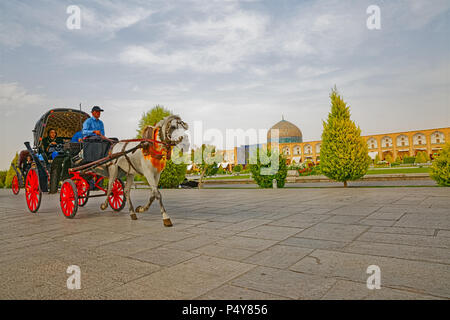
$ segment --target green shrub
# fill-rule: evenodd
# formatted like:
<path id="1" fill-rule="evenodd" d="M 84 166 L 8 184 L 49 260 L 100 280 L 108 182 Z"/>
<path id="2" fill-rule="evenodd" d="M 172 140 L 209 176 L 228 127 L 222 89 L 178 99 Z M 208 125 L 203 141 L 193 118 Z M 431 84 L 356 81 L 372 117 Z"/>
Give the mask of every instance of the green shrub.
<path id="1" fill-rule="evenodd" d="M 227 171 L 221 166 L 219 166 L 219 167 L 216 174 L 220 174 L 222 175 L 227 174 Z"/>
<path id="2" fill-rule="evenodd" d="M 380 162 L 381 159 L 380 158 L 378 153 L 377 153 L 374 160 L 374 164 L 378 164 L 376 163 Z"/>
<path id="3" fill-rule="evenodd" d="M 287 170 L 286 159 L 276 150 L 273 155 L 270 151 L 262 151 L 263 153 L 262 158 L 268 161 L 262 161 L 268 164 L 262 164 L 260 157 L 260 151 L 261 150 L 257 149 L 255 154 L 252 155 L 253 161 L 251 161 L 250 168 L 253 178 L 260 188 L 273 188 L 273 180 L 276 179 L 278 188 L 282 188 L 284 187 L 287 175 Z M 271 174 L 266 175 L 262 173 L 262 169 L 267 168 L 269 171 L 270 165 L 269 159 L 273 159 L 274 158 L 278 158 L 278 170 L 274 170 Z"/>
<path id="4" fill-rule="evenodd" d="M 388 163 L 392 163 L 394 162 L 393 158 L 391 154 L 387 154 L 385 158 L 385 159 Z"/>
<path id="5" fill-rule="evenodd" d="M 238 173 L 242 171 L 242 166 L 243 165 L 239 164 L 233 167 L 233 172 L 234 172 Z"/>
<path id="6" fill-rule="evenodd" d="M 448 142 L 441 151 L 439 156 L 434 160 L 431 167 L 430 174 L 431 178 L 435 180 L 439 185 L 444 186 L 450 186 L 450 142 Z"/>
<path id="7" fill-rule="evenodd" d="M 250 168 L 245 168 L 247 169 L 241 169 L 243 170 L 239 173 L 243 174 L 247 174 L 251 173 L 251 172 Z"/>
<path id="8" fill-rule="evenodd" d="M 0 172 L 0 183 L 2 189 L 4 186 L 5 181 L 7 173 L 7 170 L 3 170 L 1 171 Z"/>
<path id="9" fill-rule="evenodd" d="M 176 188 L 182 183 L 185 178 L 186 172 L 186 164 L 173 164 L 172 160 L 168 160 L 164 169 L 161 173 L 159 182 L 158 187 L 165 188 Z"/>
<path id="10" fill-rule="evenodd" d="M 419 152 L 416 157 L 415 162 L 417 164 L 425 163 L 427 162 L 425 154 L 423 152 Z"/>
<path id="11" fill-rule="evenodd" d="M 413 156 L 405 156 L 403 159 L 403 164 L 411 164 L 415 163 L 415 157 Z"/>

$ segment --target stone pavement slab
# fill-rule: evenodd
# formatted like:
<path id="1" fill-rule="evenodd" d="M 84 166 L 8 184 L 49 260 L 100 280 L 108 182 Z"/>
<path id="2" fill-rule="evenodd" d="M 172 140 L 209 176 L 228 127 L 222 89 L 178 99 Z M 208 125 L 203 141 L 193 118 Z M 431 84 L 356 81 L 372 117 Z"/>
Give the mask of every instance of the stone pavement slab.
<path id="1" fill-rule="evenodd" d="M 321 276 L 366 283 L 368 276 L 366 272 L 368 266 L 375 265 L 379 266 L 381 273 L 381 286 L 406 290 L 413 288 L 418 293 L 436 296 L 442 298 L 450 298 L 450 273 L 448 265 L 442 264 L 386 257 L 363 254 L 358 254 L 321 250 L 317 250 L 307 256 L 291 267 L 290 270 Z"/>
<path id="2" fill-rule="evenodd" d="M 271 190 L 245 189 L 161 190 L 166 208 L 174 224 L 172 228 L 164 228 L 158 206 L 154 205 L 136 221 L 131 220 L 126 209 L 121 213 L 98 209 L 103 198 L 91 198 L 74 219 L 66 219 L 60 212 L 58 195 L 44 195 L 39 213 L 31 214 L 26 208 L 23 192 L 14 197 L 9 190 L 0 188 L 0 299 L 450 299 L 450 193 L 448 188 L 403 188 L 334 188 L 291 188 Z M 68 265 L 78 265 L 81 270 L 81 290 L 68 290 L 66 286 Z M 368 265 L 378 265 L 381 270 L 381 290 L 369 290 L 366 285 Z M 147 203 L 149 190 L 131 190 L 134 206 Z"/>

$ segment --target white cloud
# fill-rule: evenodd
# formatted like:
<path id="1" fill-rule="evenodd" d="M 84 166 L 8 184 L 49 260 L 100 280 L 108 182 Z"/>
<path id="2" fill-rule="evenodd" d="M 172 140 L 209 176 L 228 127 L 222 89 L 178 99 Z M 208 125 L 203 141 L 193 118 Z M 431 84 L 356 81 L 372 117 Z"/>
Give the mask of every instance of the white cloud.
<path id="1" fill-rule="evenodd" d="M 45 97 L 39 94 L 35 94 L 29 93 L 22 87 L 18 83 L 14 82 L 12 83 L 0 83 L 0 109 L 3 113 L 3 117 L 6 117 L 17 112 L 18 111 L 31 106 L 35 106 L 45 101 Z"/>
<path id="2" fill-rule="evenodd" d="M 225 16 L 222 11 L 212 10 L 198 19 L 179 24 L 168 23 L 165 38 L 155 43 L 144 45 L 127 46 L 119 55 L 119 60 L 125 64 L 152 67 L 160 67 L 160 71 L 174 71 L 182 69 L 188 69 L 199 72 L 230 72 L 237 69 L 243 61 L 251 55 L 258 54 L 265 50 L 264 45 L 264 37 L 268 23 L 267 16 L 257 13 L 244 11 L 238 8 L 233 8 Z M 187 45 L 181 44 L 188 39 L 191 44 Z"/>
<path id="3" fill-rule="evenodd" d="M 82 25 L 80 30 L 87 34 L 103 37 L 108 40 L 116 36 L 114 35 L 121 30 L 128 28 L 148 18 L 155 11 L 150 9 L 139 7 L 133 7 L 128 4 L 126 5 L 119 3 L 101 2 L 102 7 L 95 9 L 91 7 L 81 6 L 81 21 Z"/>

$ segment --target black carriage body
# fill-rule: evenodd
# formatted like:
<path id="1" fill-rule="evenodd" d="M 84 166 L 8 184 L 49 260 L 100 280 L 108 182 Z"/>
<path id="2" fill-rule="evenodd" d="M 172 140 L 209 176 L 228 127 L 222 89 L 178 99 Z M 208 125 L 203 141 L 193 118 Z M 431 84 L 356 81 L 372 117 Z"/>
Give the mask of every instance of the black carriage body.
<path id="1" fill-rule="evenodd" d="M 56 108 L 48 111 L 38 120 L 33 130 L 33 141 L 34 145 L 32 149 L 30 145 L 27 141 L 25 145 L 32 156 L 37 168 L 41 191 L 46 192 L 48 191 L 48 182 L 50 178 L 50 169 L 45 161 L 40 160 L 37 155 L 38 153 L 45 154 L 42 145 L 43 139 L 47 137 L 49 128 L 56 129 L 59 138 L 69 141 L 76 132 L 80 131 L 85 120 L 90 117 L 88 114 L 80 110 L 67 108 Z"/>
<path id="2" fill-rule="evenodd" d="M 83 122 L 91 116 L 80 110 L 65 108 L 57 108 L 48 111 L 38 120 L 33 130 L 34 142 L 34 148 L 37 149 L 41 147 L 42 141 L 48 135 L 48 129 L 53 128 L 58 132 L 58 136 L 65 139 L 71 139 L 74 134 L 82 129 Z"/>

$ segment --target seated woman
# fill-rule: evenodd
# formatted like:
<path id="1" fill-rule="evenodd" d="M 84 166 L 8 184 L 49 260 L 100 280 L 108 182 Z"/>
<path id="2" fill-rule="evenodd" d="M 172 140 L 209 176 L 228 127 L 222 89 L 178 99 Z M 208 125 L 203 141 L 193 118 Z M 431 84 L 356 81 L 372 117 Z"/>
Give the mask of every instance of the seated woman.
<path id="1" fill-rule="evenodd" d="M 63 143 L 63 141 L 61 138 L 57 137 L 57 133 L 55 129 L 51 128 L 48 131 L 47 137 L 43 138 L 42 144 L 43 150 L 47 156 L 47 157 L 50 161 L 52 158 L 52 153 L 57 150 L 56 149 L 57 145 Z"/>
<path id="2" fill-rule="evenodd" d="M 58 145 L 61 146 L 63 142 L 62 138 L 57 137 L 57 133 L 55 129 L 51 128 L 48 131 L 48 135 L 43 140 L 42 144 L 44 151 L 47 156 L 48 160 L 53 160 L 51 165 L 50 180 L 50 193 L 57 193 L 59 181 L 63 180 L 68 177 L 68 169 L 70 165 L 70 158 L 64 156 L 60 156 L 59 148 Z"/>

